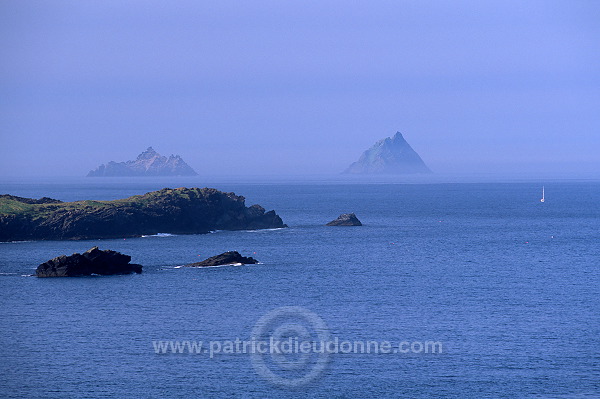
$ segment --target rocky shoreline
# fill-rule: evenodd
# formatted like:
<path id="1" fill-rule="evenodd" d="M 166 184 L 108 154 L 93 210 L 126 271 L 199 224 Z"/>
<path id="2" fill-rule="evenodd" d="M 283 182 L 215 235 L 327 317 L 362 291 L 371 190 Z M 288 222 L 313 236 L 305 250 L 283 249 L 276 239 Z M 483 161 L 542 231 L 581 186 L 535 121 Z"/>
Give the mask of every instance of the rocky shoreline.
<path id="1" fill-rule="evenodd" d="M 184 234 L 202 234 L 217 230 L 249 230 L 279 228 L 288 227 L 274 211 L 267 211 L 260 205 L 245 206 L 245 197 L 229 192 L 222 192 L 212 188 L 166 188 L 161 190 L 114 201 L 92 201 L 63 202 L 45 197 L 39 200 L 6 195 L 0 196 L 0 241 L 51 240 L 70 240 L 136 237 L 161 233 Z"/>

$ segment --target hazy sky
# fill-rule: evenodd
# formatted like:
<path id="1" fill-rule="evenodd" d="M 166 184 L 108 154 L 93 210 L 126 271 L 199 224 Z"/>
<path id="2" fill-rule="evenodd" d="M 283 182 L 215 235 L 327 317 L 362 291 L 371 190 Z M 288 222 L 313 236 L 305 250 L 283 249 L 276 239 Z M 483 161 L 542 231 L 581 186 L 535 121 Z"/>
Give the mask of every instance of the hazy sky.
<path id="1" fill-rule="evenodd" d="M 58 1 L 2 0 L 0 4 L 0 175 L 83 175 L 102 162 L 130 160 L 150 145 L 163 155 L 179 154 L 201 174 L 283 174 L 338 173 L 377 140 L 400 131 L 434 171 L 516 172 L 521 171 L 582 171 L 600 176 L 600 1 L 533 1 L 278 1 Z"/>

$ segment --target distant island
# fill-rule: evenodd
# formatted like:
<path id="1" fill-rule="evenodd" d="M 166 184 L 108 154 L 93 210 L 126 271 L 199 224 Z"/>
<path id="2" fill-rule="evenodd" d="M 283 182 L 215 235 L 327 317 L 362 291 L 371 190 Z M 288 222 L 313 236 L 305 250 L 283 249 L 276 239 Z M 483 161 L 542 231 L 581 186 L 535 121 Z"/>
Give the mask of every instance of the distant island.
<path id="1" fill-rule="evenodd" d="M 87 177 L 108 177 L 131 176 L 194 176 L 198 174 L 178 155 L 163 156 L 156 152 L 152 147 L 148 147 L 145 151 L 140 154 L 135 161 L 117 162 L 111 161 L 106 164 L 101 165 L 87 174 Z"/>
<path id="2" fill-rule="evenodd" d="M 380 140 L 362 154 L 358 161 L 350 165 L 343 173 L 350 174 L 425 174 L 432 173 L 421 158 L 408 143 L 399 131 L 394 136 Z"/>
<path id="3" fill-rule="evenodd" d="M 222 192 L 212 188 L 166 188 L 161 190 L 112 201 L 97 201 L 91 200 L 72 202 L 63 202 L 45 197 L 39 200 L 7 195 L 0 195 L 0 241 L 47 240 L 65 240 L 136 237 L 161 233 L 184 234 L 199 234 L 217 230 L 249 230 L 287 227 L 274 211 L 265 212 L 264 208 L 259 205 L 245 206 L 245 198 L 231 193 Z"/>

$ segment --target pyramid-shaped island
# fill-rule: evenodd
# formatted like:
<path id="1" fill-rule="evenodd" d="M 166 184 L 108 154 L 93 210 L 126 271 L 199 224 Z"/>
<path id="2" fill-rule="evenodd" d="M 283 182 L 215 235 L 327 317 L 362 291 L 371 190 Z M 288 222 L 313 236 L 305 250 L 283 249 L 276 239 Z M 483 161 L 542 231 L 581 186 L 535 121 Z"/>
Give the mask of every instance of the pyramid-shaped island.
<path id="1" fill-rule="evenodd" d="M 140 154 L 135 161 L 117 162 L 111 161 L 106 164 L 103 164 L 88 173 L 87 177 L 107 177 L 130 176 L 194 176 L 198 174 L 178 155 L 163 156 L 156 152 L 152 147 L 148 147 L 148 149 Z"/>
<path id="2" fill-rule="evenodd" d="M 425 174 L 432 173 L 421 158 L 404 138 L 399 131 L 394 136 L 380 140 L 362 154 L 358 161 L 351 164 L 349 168 L 343 172 L 347 174 Z"/>

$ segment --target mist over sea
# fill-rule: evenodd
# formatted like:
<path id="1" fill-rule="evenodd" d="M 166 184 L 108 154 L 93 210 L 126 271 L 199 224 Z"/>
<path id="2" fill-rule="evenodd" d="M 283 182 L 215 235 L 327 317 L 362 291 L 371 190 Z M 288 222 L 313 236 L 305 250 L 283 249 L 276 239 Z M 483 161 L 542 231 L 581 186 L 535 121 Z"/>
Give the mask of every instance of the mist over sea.
<path id="1" fill-rule="evenodd" d="M 600 182 L 594 180 L 539 179 L 524 177 L 520 182 L 499 177 L 485 183 L 485 177 L 458 179 L 439 177 L 417 180 L 340 176 L 333 178 L 166 178 L 156 179 L 28 178 L 0 180 L 0 193 L 37 198 L 46 196 L 66 201 L 89 199 L 112 200 L 168 187 L 211 187 L 245 196 L 247 205 L 257 204 L 276 211 L 290 228 L 260 231 L 220 231 L 203 235 L 160 235 L 129 239 L 0 243 L 0 347 L 0 396 L 8 398 L 49 398 L 278 397 L 533 398 L 596 398 L 600 396 Z M 425 342 L 431 340 L 443 343 L 443 354 L 362 353 L 332 354 L 324 370 L 309 383 L 293 389 L 280 386 L 263 377 L 246 354 L 156 354 L 153 340 L 231 340 L 249 338 L 259 319 L 274 309 L 291 306 L 306 309 L 326 323 L 330 335 L 351 341 Z M 30 277 L 38 264 L 58 255 L 84 251 L 94 246 L 123 252 L 145 268 L 141 275 L 44 279 Z M 207 268 L 181 268 L 177 267 L 230 250 L 257 258 L 261 264 Z M 328 227 L 324 224 L 347 212 L 355 212 L 363 227 Z M 545 186 L 546 203 L 539 202 Z"/>

